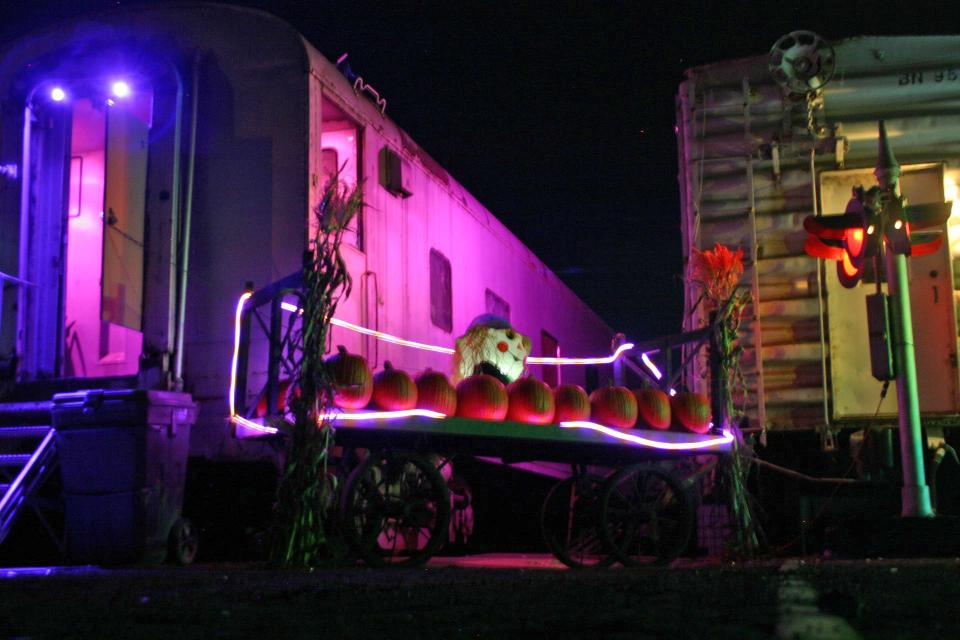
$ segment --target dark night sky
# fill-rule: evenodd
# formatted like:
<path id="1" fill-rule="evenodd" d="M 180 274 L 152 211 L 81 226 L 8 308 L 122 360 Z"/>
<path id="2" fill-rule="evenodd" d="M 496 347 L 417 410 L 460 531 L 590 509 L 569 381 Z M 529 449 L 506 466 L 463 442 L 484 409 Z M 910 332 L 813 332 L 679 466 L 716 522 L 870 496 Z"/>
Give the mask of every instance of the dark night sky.
<path id="1" fill-rule="evenodd" d="M 673 99 L 685 68 L 710 62 L 766 52 L 778 37 L 795 29 L 810 29 L 829 39 L 856 35 L 960 32 L 956 9 L 925 10 L 917 3 L 819 2 L 543 2 L 356 2 L 233 2 L 269 10 L 290 22 L 331 59 L 349 51 L 352 68 L 389 100 L 387 113 L 568 283 L 570 287 L 616 329 L 636 340 L 679 330 L 681 307 L 679 205 Z M 96 0 L 6 3 L 0 37 L 5 40 L 28 29 L 92 9 L 108 9 L 128 2 Z"/>

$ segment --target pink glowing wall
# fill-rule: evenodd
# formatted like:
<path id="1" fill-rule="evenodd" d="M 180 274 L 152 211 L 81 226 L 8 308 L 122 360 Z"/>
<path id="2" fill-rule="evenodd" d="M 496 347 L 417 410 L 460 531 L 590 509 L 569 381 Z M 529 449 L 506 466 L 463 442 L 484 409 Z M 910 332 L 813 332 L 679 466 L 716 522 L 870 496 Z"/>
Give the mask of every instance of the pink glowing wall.
<path id="1" fill-rule="evenodd" d="M 476 316 L 487 312 L 487 290 L 509 304 L 511 323 L 535 343 L 534 355 L 540 355 L 541 333 L 556 337 L 561 354 L 591 356 L 609 353 L 612 332 L 502 224 L 400 130 L 377 114 L 369 119 L 378 125 L 363 127 L 360 174 L 366 202 L 362 251 L 346 246 L 344 253 L 354 279 L 354 292 L 339 308 L 336 317 L 412 340 L 450 347 Z M 373 104 L 339 88 L 340 75 L 314 74 L 313 80 L 322 75 L 330 83 L 312 88 L 313 96 L 323 96 L 311 104 L 311 109 L 323 111 L 320 126 L 322 147 L 336 147 L 349 179 L 354 178 L 352 141 L 347 142 L 342 114 L 368 111 Z M 387 360 L 414 373 L 429 368 L 446 372 L 452 371 L 450 356 L 387 344 L 335 327 L 329 345 L 331 349 L 341 344 L 365 356 L 376 370 Z M 430 251 L 440 252 L 451 264 L 453 329 L 448 332 L 431 321 Z M 410 193 L 406 198 L 388 191 L 381 183 L 380 153 L 385 146 L 402 159 L 403 185 Z M 563 370 L 563 380 L 584 384 L 583 368 L 569 367 Z M 322 173 L 321 148 L 311 149 L 311 173 Z M 541 366 L 532 366 L 530 372 L 542 378 Z M 333 133 L 324 128 L 333 117 Z M 311 191 L 311 200 L 316 201 L 319 188 Z M 317 56 L 314 64 L 330 64 Z"/>
<path id="2" fill-rule="evenodd" d="M 74 102 L 71 147 L 71 163 L 68 210 L 67 262 L 65 284 L 65 327 L 64 374 L 69 377 L 95 377 L 136 373 L 142 345 L 142 333 L 101 320 L 101 288 L 103 253 L 103 213 L 105 174 L 106 111 L 93 107 L 89 99 Z"/>

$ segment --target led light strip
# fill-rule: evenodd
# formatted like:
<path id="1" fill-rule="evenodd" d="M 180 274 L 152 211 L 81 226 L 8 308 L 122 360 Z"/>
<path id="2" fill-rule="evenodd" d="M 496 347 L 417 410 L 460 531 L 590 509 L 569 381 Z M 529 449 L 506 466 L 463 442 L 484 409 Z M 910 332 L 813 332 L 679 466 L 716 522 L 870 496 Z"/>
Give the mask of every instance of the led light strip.
<path id="1" fill-rule="evenodd" d="M 655 377 L 658 380 L 662 379 L 662 373 L 659 369 L 653 362 L 650 358 L 648 352 L 641 353 L 641 359 L 643 362 Z"/>
<path id="2" fill-rule="evenodd" d="M 651 372 L 657 380 L 662 380 L 663 375 L 659 368 L 655 365 L 650 357 L 648 352 L 641 353 L 641 359 L 643 363 Z M 675 388 L 670 388 L 668 392 L 670 396 L 676 396 L 677 392 Z"/>
<path id="3" fill-rule="evenodd" d="M 245 292 L 239 298 L 235 312 L 234 345 L 231 368 L 229 395 L 229 407 L 230 419 L 233 423 L 267 435 L 278 434 L 278 429 L 239 416 L 236 412 L 235 401 L 242 315 L 246 301 L 252 296 L 252 292 Z M 356 420 L 388 419 L 418 416 L 437 419 L 447 417 L 443 414 L 427 410 L 415 409 L 406 411 L 392 412 L 329 413 L 319 416 L 318 420 L 329 419 Z M 454 354 L 454 349 L 426 344 L 407 340 L 378 331 L 365 328 L 343 320 L 332 318 L 331 323 L 335 325 L 399 345 L 448 354 Z M 591 358 L 527 357 L 527 363 L 534 364 L 573 365 L 600 364 L 608 364 L 614 362 L 626 351 L 634 347 L 634 343 L 626 343 L 619 346 L 613 354 L 607 357 Z M 586 428 L 593 428 L 605 433 L 609 432 L 619 438 L 631 441 L 653 443 L 646 446 L 665 446 L 665 444 L 614 431 L 594 423 L 584 422 L 582 423 L 564 423 L 560 426 Z M 646 354 L 642 353 L 642 360 L 658 380 L 663 376 Z M 281 302 L 281 308 L 292 313 L 300 312 L 299 307 L 287 302 Z M 704 448 L 698 442 L 698 446 L 664 447 L 667 448 Z M 675 395 L 675 391 L 671 389 L 671 395 Z"/>
<path id="4" fill-rule="evenodd" d="M 246 292 L 240 296 L 237 304 L 235 316 L 234 343 L 230 378 L 229 403 L 230 417 L 236 416 L 235 405 L 235 400 L 240 341 L 241 323 L 243 309 L 246 301 L 252 296 L 252 292 Z"/>
<path id="5" fill-rule="evenodd" d="M 277 428 L 261 424 L 252 420 L 247 419 L 235 414 L 230 416 L 230 419 L 233 423 L 258 432 L 263 435 L 276 435 L 279 431 Z"/>
<path id="6" fill-rule="evenodd" d="M 451 355 L 455 353 L 454 349 L 407 340 L 382 332 L 370 329 L 336 318 L 331 318 L 331 324 L 363 334 L 370 335 L 387 342 L 419 349 Z M 617 360 L 622 353 L 633 348 L 634 343 L 624 343 L 612 355 L 604 357 L 583 358 L 563 357 L 526 357 L 526 362 L 530 364 L 551 365 L 571 365 L 610 364 Z M 283 302 L 280 307 L 291 313 L 296 313 L 301 310 L 293 303 Z"/>
<path id="7" fill-rule="evenodd" d="M 318 416 L 318 420 L 326 420 L 324 419 L 353 421 L 362 420 L 393 419 L 411 417 L 423 417 L 437 419 L 445 418 L 448 415 L 438 412 L 425 409 L 409 409 L 411 410 L 389 411 L 377 411 L 352 413 L 338 412 L 329 412 Z"/>
<path id="8" fill-rule="evenodd" d="M 539 357 L 527 357 L 526 362 L 530 364 L 559 365 L 577 365 L 600 364 L 609 364 L 614 362 L 620 357 L 622 353 L 635 347 L 633 343 L 624 343 L 618 347 L 616 351 L 611 355 L 606 357 L 590 358 Z"/>
<path id="9" fill-rule="evenodd" d="M 419 349 L 452 355 L 455 349 L 443 347 L 407 340 L 378 331 L 370 329 L 336 318 L 331 318 L 330 323 L 362 334 L 374 336 L 378 339 L 388 342 Z M 291 303 L 283 302 L 280 307 L 292 313 L 299 313 L 300 309 Z"/>
<path id="10" fill-rule="evenodd" d="M 624 432 L 588 421 L 569 421 L 558 424 L 562 428 L 585 429 L 601 433 L 632 445 L 663 450 L 673 450 L 678 451 L 711 449 L 732 442 L 734 436 L 725 429 L 722 435 L 711 439 L 694 442 L 677 443 L 663 442 Z M 448 417 L 444 414 L 432 411 L 416 410 L 398 411 L 344 413 L 332 412 L 319 416 L 319 420 L 328 419 L 356 421 L 373 420 L 390 420 L 417 416 L 438 419 Z M 278 428 L 267 426 L 235 415 L 231 418 L 234 423 L 255 431 L 263 435 L 274 435 L 278 433 Z"/>
<path id="11" fill-rule="evenodd" d="M 599 424 L 587 421 L 569 421 L 560 423 L 560 428 L 575 428 L 592 430 L 614 438 L 641 446 L 666 450 L 691 450 L 708 449 L 733 442 L 733 435 L 725 429 L 722 435 L 708 440 L 684 443 L 674 443 L 662 442 L 622 432 Z"/>

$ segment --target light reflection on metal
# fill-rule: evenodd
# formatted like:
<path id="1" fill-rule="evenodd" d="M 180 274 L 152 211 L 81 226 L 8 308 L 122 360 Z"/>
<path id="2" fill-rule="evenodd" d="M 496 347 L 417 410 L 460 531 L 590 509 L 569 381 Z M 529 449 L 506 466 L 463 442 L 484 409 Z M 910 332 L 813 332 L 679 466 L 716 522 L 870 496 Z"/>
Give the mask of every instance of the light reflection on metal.
<path id="1" fill-rule="evenodd" d="M 575 428 L 592 430 L 631 444 L 664 450 L 699 450 L 715 448 L 733 442 L 733 435 L 725 429 L 721 436 L 695 442 L 685 442 L 681 443 L 671 442 L 663 442 L 624 432 L 589 421 L 571 421 L 559 423 L 561 428 Z"/>
<path id="2" fill-rule="evenodd" d="M 0 579 L 14 579 L 22 577 L 44 577 L 54 575 L 81 575 L 95 573 L 106 573 L 106 570 L 93 565 L 81 565 L 77 566 L 40 566 L 8 567 L 0 568 Z"/>

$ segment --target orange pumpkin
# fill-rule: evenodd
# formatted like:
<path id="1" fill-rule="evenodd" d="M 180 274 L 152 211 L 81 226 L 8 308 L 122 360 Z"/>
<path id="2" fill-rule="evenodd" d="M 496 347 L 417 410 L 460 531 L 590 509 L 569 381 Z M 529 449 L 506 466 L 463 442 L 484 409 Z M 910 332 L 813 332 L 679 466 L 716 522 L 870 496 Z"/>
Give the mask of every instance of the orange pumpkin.
<path id="1" fill-rule="evenodd" d="M 640 388 L 633 391 L 638 403 L 639 425 L 660 430 L 667 430 L 671 425 L 671 409 L 669 396 L 661 390 L 652 388 Z"/>
<path id="2" fill-rule="evenodd" d="M 418 389 L 411 376 L 402 370 L 395 369 L 389 361 L 385 361 L 384 370 L 379 372 L 374 376 L 372 396 L 373 403 L 381 409 L 389 411 L 401 411 L 411 409 L 417 405 Z"/>
<path id="3" fill-rule="evenodd" d="M 711 419 L 711 411 L 709 399 L 706 395 L 697 392 L 679 392 L 669 400 L 673 417 L 673 429 L 703 434 L 708 432 Z"/>
<path id="4" fill-rule="evenodd" d="M 284 379 L 279 382 L 277 394 L 277 411 L 281 414 L 285 412 L 290 401 L 294 397 L 300 397 L 300 387 L 293 387 L 293 381 L 290 379 Z M 259 399 L 257 404 L 255 417 L 263 417 L 267 416 L 267 396 L 265 392 Z"/>
<path id="5" fill-rule="evenodd" d="M 469 418 L 498 421 L 502 420 L 507 416 L 509 399 L 506 389 L 502 383 L 495 377 L 485 374 L 478 374 L 464 379 L 457 386 L 457 416 Z"/>
<path id="6" fill-rule="evenodd" d="M 513 382 L 508 388 L 509 404 L 507 418 L 509 420 L 533 424 L 548 424 L 554 420 L 555 402 L 552 390 L 548 385 L 532 377 L 526 377 Z"/>
<path id="7" fill-rule="evenodd" d="M 589 397 L 584 389 L 578 385 L 572 384 L 561 384 L 554 390 L 555 404 L 555 410 L 554 421 L 558 423 L 568 421 L 582 421 L 589 420 L 591 413 L 591 406 Z"/>
<path id="8" fill-rule="evenodd" d="M 590 394 L 591 410 L 591 420 L 598 423 L 615 428 L 626 429 L 632 428 L 636 424 L 638 412 L 637 400 L 631 391 L 625 387 L 611 386 L 597 389 Z"/>
<path id="9" fill-rule="evenodd" d="M 345 409 L 361 409 L 366 407 L 372 397 L 373 385 L 372 373 L 366 361 L 362 356 L 350 354 L 342 344 L 338 349 L 338 353 L 327 359 L 326 364 L 334 385 L 334 404 L 338 407 Z"/>
<path id="10" fill-rule="evenodd" d="M 417 407 L 438 412 L 450 416 L 456 414 L 457 400 L 457 392 L 445 374 L 428 369 L 417 377 L 416 382 L 418 394 Z"/>

